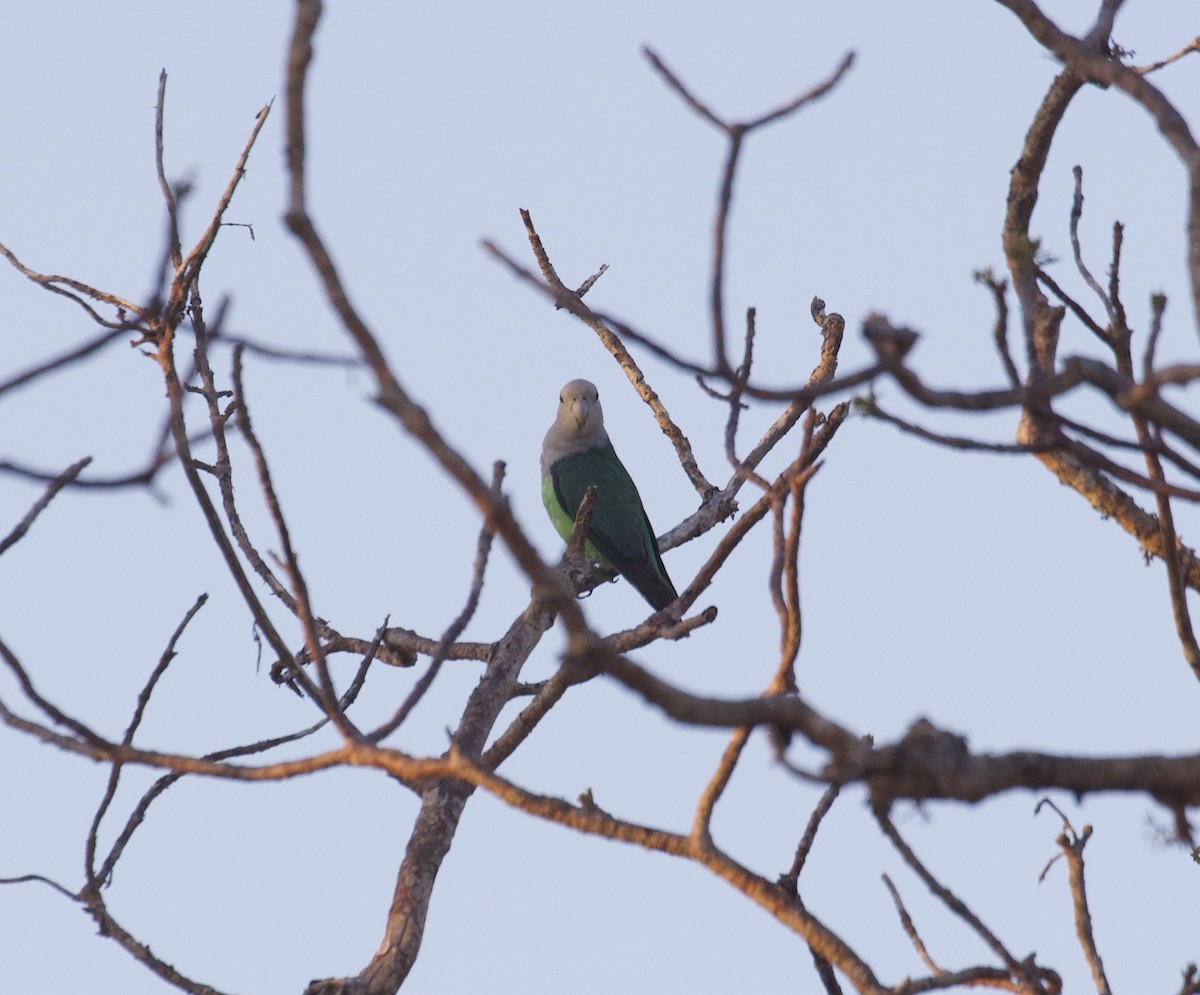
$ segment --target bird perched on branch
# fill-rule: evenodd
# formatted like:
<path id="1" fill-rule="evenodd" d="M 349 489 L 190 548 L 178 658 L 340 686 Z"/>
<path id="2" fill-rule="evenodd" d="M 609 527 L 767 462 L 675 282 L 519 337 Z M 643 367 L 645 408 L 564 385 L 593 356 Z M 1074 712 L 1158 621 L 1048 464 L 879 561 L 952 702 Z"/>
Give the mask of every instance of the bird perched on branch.
<path id="1" fill-rule="evenodd" d="M 541 458 L 543 503 L 558 533 L 569 542 L 576 515 L 589 486 L 596 486 L 597 497 L 586 535 L 585 549 L 588 556 L 625 577 L 655 610 L 663 609 L 679 596 L 665 569 L 655 535 L 631 477 L 615 453 L 605 429 L 596 386 L 587 380 L 578 379 L 568 382 L 562 390 L 556 419 L 545 437 Z"/>

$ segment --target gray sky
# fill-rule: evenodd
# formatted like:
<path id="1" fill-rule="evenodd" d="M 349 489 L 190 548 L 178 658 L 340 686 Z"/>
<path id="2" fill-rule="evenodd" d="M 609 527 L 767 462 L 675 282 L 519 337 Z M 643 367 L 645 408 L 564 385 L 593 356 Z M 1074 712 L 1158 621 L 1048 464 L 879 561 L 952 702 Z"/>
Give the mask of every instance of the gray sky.
<path id="1" fill-rule="evenodd" d="M 479 248 L 487 237 L 532 266 L 517 208 L 527 208 L 568 284 L 610 265 L 588 299 L 688 357 L 706 359 L 709 231 L 724 143 L 660 83 L 639 51 L 649 44 L 720 114 L 749 118 L 812 86 L 852 48 L 858 61 L 836 94 L 748 142 L 737 187 L 726 295 L 730 328 L 757 307 L 759 378 L 780 385 L 805 379 L 820 351 L 808 304 L 815 294 L 848 319 L 843 371 L 869 356 L 857 326 L 874 309 L 923 332 L 913 363 L 930 383 L 968 388 L 1001 385 L 990 299 L 970 274 L 1004 264 L 999 240 L 1009 168 L 1056 65 L 996 3 L 745 3 L 559 3 L 329 6 L 310 83 L 310 205 L 356 300 L 406 384 L 481 473 L 503 458 L 514 511 L 547 558 L 562 548 L 539 503 L 537 456 L 563 381 L 583 375 L 599 384 L 611 435 L 661 533 L 694 510 L 697 499 L 650 416 L 591 333 L 517 283 Z M 1173 637 L 1164 571 L 1031 459 L 947 453 L 857 417 L 841 430 L 809 492 L 801 559 L 805 629 L 798 681 L 813 705 L 857 731 L 894 739 L 921 715 L 967 736 L 975 750 L 1034 748 L 1087 755 L 1196 751 L 1196 687 Z M 210 312 L 231 297 L 230 330 L 282 348 L 351 351 L 282 223 L 282 63 L 291 5 L 127 3 L 114 8 L 73 1 L 10 12 L 0 43 L 0 238 L 27 264 L 139 300 L 151 285 L 165 222 L 152 159 L 157 72 L 167 69 L 168 174 L 196 186 L 184 213 L 186 244 L 200 234 L 262 105 L 278 97 L 230 213 L 212 255 L 201 286 Z M 151 494 L 62 495 L 0 564 L 0 633 L 53 702 L 116 737 L 172 630 L 201 591 L 210 595 L 149 711 L 139 741 L 148 747 L 198 753 L 285 732 L 312 721 L 312 706 L 275 687 L 257 662 L 250 624 L 177 470 Z M 476 796 L 440 875 L 411 992 L 816 990 L 803 942 L 699 867 L 546 825 Z M 416 800 L 386 777 L 356 770 L 255 788 L 192 780 L 157 803 L 119 868 L 109 898 L 114 916 L 183 972 L 230 993 L 297 993 L 310 978 L 356 972 L 375 949 Z M 439 635 L 465 599 L 479 522 L 455 486 L 370 403 L 366 375 L 247 359 L 246 387 L 319 613 L 344 632 L 368 636 L 382 620 Z M 1183 171 L 1146 116 L 1121 93 L 1090 90 L 1077 99 L 1050 156 L 1033 225 L 1060 281 L 1083 298 L 1066 234 L 1075 163 L 1085 168 L 1084 247 L 1095 273 L 1106 271 L 1112 220 L 1127 223 L 1122 285 L 1134 328 L 1145 331 L 1151 291 L 1170 296 L 1162 359 L 1195 357 L 1183 267 Z M 728 736 L 677 728 L 612 684 L 596 680 L 568 695 L 503 773 L 532 790 L 573 799 L 589 787 L 602 807 L 635 821 L 682 831 Z M 1077 991 L 1089 983 L 1073 934 L 1065 867 L 1036 883 L 1060 827 L 1024 793 L 977 805 L 901 806 L 896 821 L 917 853 L 1021 956 L 1033 950 Z M 1098 938 L 1115 991 L 1171 991 L 1197 947 L 1196 869 L 1183 851 L 1157 845 L 1146 800 L 1056 798 L 1077 826 L 1094 825 L 1087 872 Z M 119 343 L 91 364 L 4 399 L 0 456 L 57 470 L 88 454 L 98 476 L 133 470 L 147 457 L 165 409 L 158 367 Z M 934 902 L 874 830 L 860 790 L 848 790 L 832 810 L 807 871 L 806 901 L 892 983 L 923 970 L 899 928 L 880 873 L 892 875 L 936 960 L 952 968 L 986 959 L 980 943 Z M 85 832 L 104 786 L 104 771 L 0 729 L 0 876 L 37 872 L 78 888 Z M 11 992 L 158 993 L 167 989 L 48 888 L 0 887 L 0 969 Z M 710 695 L 759 693 L 777 664 L 766 530 L 745 544 L 707 596 L 722 616 L 689 640 L 636 655 L 658 674 Z M 717 812 L 713 832 L 734 857 L 770 877 L 785 870 L 818 792 L 781 773 L 757 736 Z M 83 312 L 0 266 L 5 376 L 92 334 Z M 633 349 L 711 479 L 724 480 L 723 409 L 684 375 Z M 1129 3 L 1114 37 L 1143 64 L 1172 54 L 1198 34 L 1194 4 Z M 480 665 L 450 664 L 395 745 L 437 754 Z M 528 584 L 498 550 L 469 639 L 494 640 L 528 599 Z M 598 589 L 583 606 L 599 630 L 626 628 L 645 616 L 642 600 L 624 582 Z M 1011 441 L 1016 416 L 932 419 L 881 384 L 880 402 L 948 431 Z M 1200 60 L 1193 55 L 1155 78 L 1196 123 Z M 414 675 L 379 668 L 360 714 L 389 715 Z M 265 548 L 273 546 L 244 449 L 238 447 L 241 508 Z M 40 489 L 0 475 L 0 534 L 25 513 Z M 720 530 L 665 558 L 680 590 L 719 538 Z M 553 673 L 562 643 L 551 633 L 524 671 L 530 681 Z M 1094 5 L 1060 0 L 1042 7 L 1079 31 Z M 122 814 L 152 780 L 131 770 L 116 801 Z M 744 449 L 779 412 L 763 406 L 744 418 Z M 1098 352 L 1077 323 L 1066 333 L 1062 354 Z M 1070 410 L 1121 427 L 1092 401 Z M 1196 516 L 1180 513 L 1185 542 L 1197 542 Z"/>

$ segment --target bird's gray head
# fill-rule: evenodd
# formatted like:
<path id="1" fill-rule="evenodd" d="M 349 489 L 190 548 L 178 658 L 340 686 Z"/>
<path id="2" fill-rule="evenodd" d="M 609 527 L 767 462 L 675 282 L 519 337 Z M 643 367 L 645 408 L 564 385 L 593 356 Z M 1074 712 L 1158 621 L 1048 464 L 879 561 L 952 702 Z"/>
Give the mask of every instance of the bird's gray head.
<path id="1" fill-rule="evenodd" d="M 560 394 L 556 425 L 568 435 L 591 436 L 603 430 L 603 416 L 596 386 L 588 380 L 576 379 L 565 384 Z"/>
<path id="2" fill-rule="evenodd" d="M 565 456 L 602 446 L 609 440 L 604 428 L 602 411 L 596 386 L 585 379 L 575 379 L 564 385 L 560 394 L 560 402 L 555 420 L 545 438 L 542 456 L 542 471 L 544 476 L 555 461 Z"/>

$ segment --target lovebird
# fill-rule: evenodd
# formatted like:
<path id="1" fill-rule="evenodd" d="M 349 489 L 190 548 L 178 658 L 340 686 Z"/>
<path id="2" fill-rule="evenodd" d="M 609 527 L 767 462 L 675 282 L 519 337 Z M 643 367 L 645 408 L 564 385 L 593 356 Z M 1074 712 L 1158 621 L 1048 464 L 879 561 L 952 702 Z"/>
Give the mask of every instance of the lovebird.
<path id="1" fill-rule="evenodd" d="M 543 503 L 558 533 L 569 542 L 578 510 L 589 485 L 597 487 L 597 498 L 586 537 L 585 549 L 588 556 L 625 577 L 653 608 L 660 611 L 679 596 L 664 566 L 658 544 L 634 482 L 616 454 L 605 429 L 596 386 L 587 380 L 575 379 L 563 386 L 556 418 L 545 437 L 541 458 Z"/>

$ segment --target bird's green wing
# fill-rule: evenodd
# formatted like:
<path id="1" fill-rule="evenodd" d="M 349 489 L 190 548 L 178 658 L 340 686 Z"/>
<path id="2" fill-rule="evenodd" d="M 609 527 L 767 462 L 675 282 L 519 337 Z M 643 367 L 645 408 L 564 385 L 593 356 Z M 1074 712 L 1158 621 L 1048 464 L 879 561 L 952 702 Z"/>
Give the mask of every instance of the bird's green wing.
<path id="1" fill-rule="evenodd" d="M 598 494 L 587 537 L 589 543 L 606 563 L 627 578 L 653 607 L 660 609 L 675 600 L 677 594 L 663 564 L 656 540 L 635 485 L 610 444 L 561 458 L 554 463 L 542 496 L 559 533 L 569 538 L 575 515 L 589 486 L 596 486 Z M 547 491 L 549 486 L 553 486 L 553 503 Z"/>

